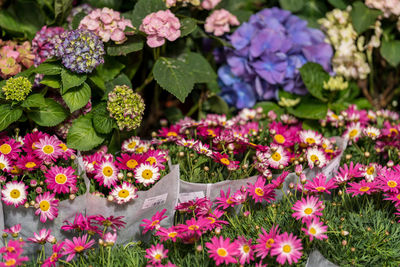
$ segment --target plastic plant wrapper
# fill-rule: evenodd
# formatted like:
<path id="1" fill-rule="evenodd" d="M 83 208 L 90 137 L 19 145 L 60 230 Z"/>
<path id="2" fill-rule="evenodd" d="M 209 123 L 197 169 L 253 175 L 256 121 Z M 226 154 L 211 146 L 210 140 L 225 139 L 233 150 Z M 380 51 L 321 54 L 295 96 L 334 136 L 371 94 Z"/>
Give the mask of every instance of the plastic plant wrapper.
<path id="1" fill-rule="evenodd" d="M 329 261 L 328 261 L 317 249 L 310 254 L 306 264 L 306 267 L 339 267 Z"/>

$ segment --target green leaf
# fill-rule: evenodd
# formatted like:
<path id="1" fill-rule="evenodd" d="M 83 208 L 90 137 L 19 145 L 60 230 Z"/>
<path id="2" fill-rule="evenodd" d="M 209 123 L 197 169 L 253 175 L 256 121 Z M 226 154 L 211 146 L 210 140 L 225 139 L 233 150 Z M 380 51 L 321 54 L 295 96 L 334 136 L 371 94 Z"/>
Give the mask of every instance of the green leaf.
<path id="1" fill-rule="evenodd" d="M 252 11 L 246 10 L 234 10 L 230 12 L 236 16 L 240 23 L 247 22 L 253 13 Z"/>
<path id="2" fill-rule="evenodd" d="M 142 24 L 142 20 L 149 14 L 160 10 L 167 10 L 166 5 L 164 1 L 162 0 L 139 0 L 136 4 L 130 16 L 130 17 L 132 21 L 132 25 L 137 28 Z"/>
<path id="3" fill-rule="evenodd" d="M 348 1 L 344 0 L 328 0 L 329 3 L 336 8 L 342 9 L 342 10 L 346 9 L 349 4 Z"/>
<path id="4" fill-rule="evenodd" d="M 130 53 L 135 52 L 142 50 L 144 45 L 144 41 L 142 37 L 138 35 L 133 35 L 135 36 L 130 36 L 127 41 L 122 44 L 116 45 L 110 45 L 107 49 L 107 54 L 111 56 L 124 56 Z"/>
<path id="5" fill-rule="evenodd" d="M 350 13 L 352 21 L 354 28 L 358 34 L 360 34 L 367 30 L 370 26 L 374 24 L 377 19 L 382 13 L 382 11 L 369 9 L 363 2 L 358 1 L 353 4 L 353 7 Z"/>
<path id="6" fill-rule="evenodd" d="M 87 104 L 90 99 L 91 95 L 91 89 L 87 83 L 83 83 L 83 84 L 77 87 L 75 87 L 69 90 L 64 94 L 62 95 L 63 99 L 69 108 L 71 113 L 83 107 Z"/>
<path id="7" fill-rule="evenodd" d="M 123 73 L 121 73 L 113 80 L 109 82 L 107 82 L 106 86 L 106 90 L 103 96 L 102 100 L 104 100 L 108 99 L 108 93 L 112 91 L 117 85 L 125 85 L 131 88 L 132 88 L 132 84 L 129 78 Z"/>
<path id="8" fill-rule="evenodd" d="M 301 11 L 297 14 L 300 18 L 307 20 L 308 24 L 309 27 L 320 28 L 320 26 L 317 21 L 321 18 L 324 17 L 328 9 L 325 3 L 325 1 L 317 0 L 309 0 L 305 1 L 305 4 Z"/>
<path id="9" fill-rule="evenodd" d="M 304 6 L 305 3 L 304 0 L 279 0 L 280 6 L 284 9 L 288 10 L 292 12 L 297 12 L 301 10 Z"/>
<path id="10" fill-rule="evenodd" d="M 30 94 L 22 103 L 21 106 L 27 108 L 37 107 L 41 107 L 45 105 L 45 99 L 41 93 Z"/>
<path id="11" fill-rule="evenodd" d="M 355 104 L 359 109 L 371 109 L 373 108 L 371 104 L 367 99 L 363 97 L 364 98 L 359 98 L 352 101 L 354 105 Z"/>
<path id="12" fill-rule="evenodd" d="M 104 134 L 108 134 L 114 129 L 112 128 L 117 128 L 117 126 L 114 119 L 111 118 L 109 113 L 107 109 L 107 103 L 103 102 L 102 102 L 96 106 L 93 110 L 93 123 L 95 130 L 99 133 Z"/>
<path id="13" fill-rule="evenodd" d="M 28 113 L 28 117 L 34 121 L 36 123 L 41 126 L 50 127 L 56 126 L 58 124 L 62 122 L 67 118 L 68 114 L 68 112 L 58 103 L 54 100 L 46 97 L 45 101 L 45 105 L 39 108 Z"/>
<path id="14" fill-rule="evenodd" d="M 229 112 L 229 107 L 228 105 L 220 96 L 216 95 L 211 97 L 207 100 L 207 101 L 210 106 L 210 110 L 214 113 L 221 114 L 228 114 Z"/>
<path id="15" fill-rule="evenodd" d="M 179 59 L 160 57 L 156 62 L 154 66 L 153 73 L 155 79 L 160 86 L 178 98 L 182 103 L 188 95 L 193 89 L 195 81 L 188 67 L 184 59 Z"/>
<path id="16" fill-rule="evenodd" d="M 87 15 L 84 11 L 80 12 L 73 17 L 72 24 L 72 29 L 78 29 L 79 26 L 82 19 Z"/>
<path id="17" fill-rule="evenodd" d="M 260 102 L 255 105 L 254 108 L 260 107 L 263 109 L 263 113 L 265 114 L 269 114 L 267 113 L 272 110 L 273 111 L 278 115 L 276 116 L 282 116 L 280 115 L 284 114 L 284 109 L 283 109 L 276 104 L 276 103 L 268 101 L 264 101 L 266 102 Z"/>
<path id="18" fill-rule="evenodd" d="M 32 70 L 36 73 L 48 75 L 56 75 L 60 74 L 62 70 L 62 66 L 58 63 L 54 62 L 48 63 L 45 62 L 41 64 L 36 68 Z"/>
<path id="19" fill-rule="evenodd" d="M 396 67 L 399 65 L 400 61 L 400 41 L 396 40 L 394 41 L 382 41 L 382 45 L 380 49 L 380 51 L 381 55 L 385 58 L 387 62 L 394 67 Z"/>
<path id="20" fill-rule="evenodd" d="M 181 29 L 180 27 L 181 33 L 181 37 L 186 36 L 190 34 L 197 29 L 197 24 L 195 20 L 190 18 L 185 18 L 180 21 L 181 25 Z"/>
<path id="21" fill-rule="evenodd" d="M 62 88 L 62 92 L 63 94 L 69 90 L 71 88 L 79 86 L 84 83 L 87 77 L 86 74 L 78 74 L 71 72 L 71 71 L 64 68 L 63 68 L 61 72 Z"/>
<path id="22" fill-rule="evenodd" d="M 55 89 L 61 88 L 61 84 L 60 77 L 58 76 L 53 75 L 51 76 L 46 75 L 40 82 L 40 83 L 50 87 L 53 88 L 57 88 Z"/>
<path id="23" fill-rule="evenodd" d="M 10 32 L 17 33 L 23 33 L 26 37 L 27 35 L 34 36 L 37 30 L 37 29 L 34 25 L 30 24 L 25 24 L 21 22 L 16 18 L 9 12 L 5 10 L 0 10 L 0 29 Z"/>
<path id="24" fill-rule="evenodd" d="M 195 83 L 206 83 L 216 79 L 217 75 L 214 70 L 211 66 L 209 62 L 200 54 L 198 53 L 191 52 L 187 54 L 186 59 L 187 66 L 188 70 L 192 73 L 194 80 Z"/>
<path id="25" fill-rule="evenodd" d="M 314 119 L 316 120 L 325 118 L 327 113 L 328 108 L 326 104 L 319 101 L 315 99 L 308 98 L 304 98 L 296 108 L 288 108 L 288 112 L 293 115 L 299 118 L 308 119 Z"/>
<path id="26" fill-rule="evenodd" d="M 8 126 L 12 123 L 16 121 L 21 117 L 22 113 L 23 113 L 21 109 L 11 109 L 13 108 L 9 105 L 0 105 L 0 115 L 1 113 L 0 120 L 0 131 L 6 130 Z"/>
<path id="27" fill-rule="evenodd" d="M 177 122 L 184 117 L 181 110 L 179 108 L 175 107 L 169 107 L 171 108 L 167 108 L 164 112 L 164 114 L 167 119 L 170 123 L 175 123 Z"/>
<path id="28" fill-rule="evenodd" d="M 315 120 L 304 120 L 302 123 L 302 128 L 305 130 L 311 130 L 318 131 L 320 126 L 319 122 Z"/>
<path id="29" fill-rule="evenodd" d="M 97 133 L 93 126 L 92 119 L 93 114 L 89 114 L 83 115 L 76 119 L 73 123 L 68 133 L 67 140 L 67 146 L 71 148 L 83 151 L 87 151 L 92 149 L 99 145 L 104 141 L 104 137 Z"/>
<path id="30" fill-rule="evenodd" d="M 322 66 L 316 63 L 308 62 L 300 68 L 300 72 L 302 79 L 310 94 L 319 99 L 323 101 L 327 101 L 327 100 L 323 95 L 323 82 L 329 80 L 330 76 L 322 67 Z"/>
<path id="31" fill-rule="evenodd" d="M 115 78 L 125 67 L 125 65 L 121 63 L 116 59 L 113 57 L 106 57 L 105 62 L 105 63 L 101 65 L 96 68 L 96 72 L 94 76 L 99 76 L 105 82 L 107 82 Z"/>
<path id="32" fill-rule="evenodd" d="M 67 17 L 69 14 L 72 8 L 72 4 L 73 0 L 55 0 L 54 3 L 55 20 L 58 25 L 61 25 Z"/>
<path id="33" fill-rule="evenodd" d="M 123 2 L 123 0 L 88 0 L 88 3 L 92 6 L 99 8 L 107 7 L 115 10 L 119 10 L 120 7 Z"/>

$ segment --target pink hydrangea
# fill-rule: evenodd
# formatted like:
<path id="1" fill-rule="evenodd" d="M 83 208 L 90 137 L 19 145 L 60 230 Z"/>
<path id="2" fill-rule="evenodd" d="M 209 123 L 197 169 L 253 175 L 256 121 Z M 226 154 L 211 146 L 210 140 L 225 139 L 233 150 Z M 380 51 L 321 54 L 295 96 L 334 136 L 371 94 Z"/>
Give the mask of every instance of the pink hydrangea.
<path id="1" fill-rule="evenodd" d="M 207 10 L 211 10 L 212 9 L 216 6 L 222 1 L 220 0 L 203 0 L 201 4 L 202 7 Z"/>
<path id="2" fill-rule="evenodd" d="M 124 43 L 127 39 L 126 35 L 132 34 L 125 31 L 126 27 L 133 28 L 131 21 L 122 17 L 120 13 L 106 7 L 102 9 L 96 9 L 92 11 L 86 16 L 82 19 L 80 23 L 79 28 L 83 29 L 87 29 L 93 32 L 102 39 L 103 42 L 107 42 L 111 40 L 118 44 Z"/>
<path id="3" fill-rule="evenodd" d="M 166 0 L 166 5 L 168 8 L 172 7 L 176 5 L 176 0 Z"/>
<path id="4" fill-rule="evenodd" d="M 144 18 L 140 27 L 141 31 L 147 34 L 147 44 L 151 47 L 157 47 L 161 46 L 165 43 L 165 39 L 170 41 L 174 41 L 180 37 L 181 33 L 180 29 L 181 25 L 179 20 L 170 10 L 162 11 L 155 12 L 148 15 Z"/>
<path id="5" fill-rule="evenodd" d="M 33 65 L 35 56 L 32 52 L 31 48 L 31 44 L 27 41 L 19 45 L 15 42 L 11 41 L 4 41 L 0 40 L 0 76 L 4 79 L 8 78 L 15 75 L 23 70 L 23 68 L 29 69 Z"/>
<path id="6" fill-rule="evenodd" d="M 216 36 L 221 36 L 226 33 L 230 31 L 230 26 L 236 26 L 240 25 L 240 24 L 236 16 L 233 15 L 228 11 L 224 9 L 214 11 L 206 20 L 205 25 L 205 31 L 209 33 L 213 33 Z"/>
<path id="7" fill-rule="evenodd" d="M 366 0 L 365 3 L 368 7 L 377 9 L 381 10 L 384 14 L 385 17 L 389 17 L 391 15 L 400 16 L 400 0 Z"/>

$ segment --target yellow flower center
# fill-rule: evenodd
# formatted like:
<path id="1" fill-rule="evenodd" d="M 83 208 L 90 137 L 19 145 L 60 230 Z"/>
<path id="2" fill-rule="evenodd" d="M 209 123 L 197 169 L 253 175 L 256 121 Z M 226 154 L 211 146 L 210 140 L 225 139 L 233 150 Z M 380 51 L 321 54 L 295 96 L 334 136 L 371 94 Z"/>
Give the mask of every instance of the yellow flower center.
<path id="1" fill-rule="evenodd" d="M 157 159 L 154 157 L 149 157 L 149 159 L 148 157 L 146 161 L 150 163 L 151 165 L 155 165 L 157 163 Z"/>
<path id="2" fill-rule="evenodd" d="M 366 186 L 364 186 L 360 188 L 359 191 L 364 192 L 368 192 L 366 191 L 370 190 L 370 187 Z"/>
<path id="3" fill-rule="evenodd" d="M 111 177 L 113 174 L 113 169 L 109 166 L 105 166 L 107 167 L 104 167 L 102 171 L 103 175 L 107 177 Z"/>
<path id="4" fill-rule="evenodd" d="M 314 188 L 319 192 L 327 190 L 326 189 L 326 188 L 321 186 L 319 187 Z"/>
<path id="5" fill-rule="evenodd" d="M 13 258 L 11 258 L 9 259 L 5 262 L 6 267 L 7 266 L 14 266 L 16 264 L 16 260 Z"/>
<path id="6" fill-rule="evenodd" d="M 310 158 L 312 162 L 314 162 L 320 159 L 317 157 L 319 156 L 313 155 L 312 154 Z"/>
<path id="7" fill-rule="evenodd" d="M 276 134 L 274 137 L 274 139 L 277 143 L 282 144 L 286 141 L 285 140 L 284 136 L 280 134 Z"/>
<path id="8" fill-rule="evenodd" d="M 176 137 L 178 134 L 175 132 L 168 132 L 167 135 L 169 137 Z"/>
<path id="9" fill-rule="evenodd" d="M 251 248 L 247 245 L 245 245 L 243 246 L 243 250 L 245 253 L 249 253 L 250 249 Z"/>
<path id="10" fill-rule="evenodd" d="M 284 251 L 282 252 L 289 253 L 290 253 L 292 249 L 290 245 L 284 245 L 282 249 Z"/>
<path id="11" fill-rule="evenodd" d="M 207 217 L 207 218 L 210 222 L 210 224 L 214 224 L 215 223 L 215 219 L 212 217 Z"/>
<path id="12" fill-rule="evenodd" d="M 35 144 L 37 142 L 33 142 L 31 147 L 33 151 L 34 150 L 38 148 L 35 146 Z"/>
<path id="13" fill-rule="evenodd" d="M 309 229 L 309 233 L 311 233 L 313 235 L 317 234 L 316 233 L 316 229 L 312 227 Z"/>
<path id="14" fill-rule="evenodd" d="M 197 225 L 190 225 L 188 228 L 189 230 L 194 231 L 198 230 L 199 228 L 199 226 Z"/>
<path id="15" fill-rule="evenodd" d="M 255 189 L 255 191 L 256 195 L 260 196 L 264 196 L 264 190 L 258 187 L 258 188 Z"/>
<path id="16" fill-rule="evenodd" d="M 11 173 L 14 174 L 19 174 L 21 171 L 20 167 L 19 169 L 15 164 L 11 170 Z"/>
<path id="17" fill-rule="evenodd" d="M 6 167 L 4 163 L 0 162 L 0 169 L 2 170 Z"/>
<path id="18" fill-rule="evenodd" d="M 143 153 L 143 152 L 145 148 L 146 147 L 140 147 L 136 149 L 136 152 L 139 153 Z"/>
<path id="19" fill-rule="evenodd" d="M 307 138 L 306 137 L 306 142 L 310 145 L 315 144 L 313 143 L 317 143 L 316 142 L 314 138 L 309 138 L 311 137 Z"/>
<path id="20" fill-rule="evenodd" d="M 63 143 L 62 142 L 59 146 L 64 152 L 68 150 L 68 147 Z"/>
<path id="21" fill-rule="evenodd" d="M 55 151 L 54 150 L 53 146 L 49 145 L 45 145 L 42 149 L 42 151 L 46 154 L 51 154 Z"/>
<path id="22" fill-rule="evenodd" d="M 372 166 L 367 169 L 367 174 L 370 175 L 374 174 L 375 170 L 376 169 Z"/>
<path id="23" fill-rule="evenodd" d="M 274 243 L 275 243 L 274 239 L 270 238 L 266 241 L 265 247 L 266 245 L 266 248 L 271 248 Z"/>
<path id="24" fill-rule="evenodd" d="M 159 224 L 160 221 L 158 220 L 154 220 L 151 224 L 151 226 L 155 226 Z"/>
<path id="25" fill-rule="evenodd" d="M 306 208 L 304 211 L 304 213 L 308 215 L 312 214 L 313 210 L 312 208 Z"/>
<path id="26" fill-rule="evenodd" d="M 354 138 L 358 133 L 358 130 L 356 129 L 352 129 L 354 130 L 350 131 L 349 136 L 350 138 Z"/>
<path id="27" fill-rule="evenodd" d="M 131 159 L 126 162 L 126 166 L 131 169 L 137 168 L 135 167 L 139 164 L 138 163 L 136 160 L 132 159 Z"/>
<path id="28" fill-rule="evenodd" d="M 208 135 L 213 137 L 216 136 L 214 131 L 210 129 L 207 130 Z"/>
<path id="29" fill-rule="evenodd" d="M 13 189 L 10 193 L 11 198 L 16 199 L 20 197 L 21 193 L 18 189 Z"/>
<path id="30" fill-rule="evenodd" d="M 145 169 L 142 173 L 142 177 L 147 180 L 152 178 L 153 177 L 153 173 L 152 171 L 147 169 L 146 171 Z"/>
<path id="31" fill-rule="evenodd" d="M 227 158 L 224 158 L 220 159 L 220 162 L 225 165 L 229 165 L 230 163 L 230 162 Z"/>
<path id="32" fill-rule="evenodd" d="M 397 129 L 393 128 L 390 129 L 390 134 L 394 133 L 396 135 L 400 134 L 399 133 Z"/>
<path id="33" fill-rule="evenodd" d="M 156 254 L 154 257 L 155 259 L 160 260 L 162 256 L 161 254 Z"/>
<path id="34" fill-rule="evenodd" d="M 332 117 L 337 120 L 338 119 L 339 119 L 338 115 L 334 114 L 332 114 Z"/>
<path id="35" fill-rule="evenodd" d="M 12 147 L 8 144 L 4 144 L 0 146 L 0 151 L 1 153 L 6 155 L 10 153 L 12 149 Z"/>
<path id="36" fill-rule="evenodd" d="M 218 256 L 222 257 L 226 257 L 228 254 L 227 250 L 223 248 L 218 248 L 217 251 Z"/>
<path id="37" fill-rule="evenodd" d="M 27 162 L 25 165 L 26 168 L 33 168 L 37 166 L 35 162 Z"/>
<path id="38" fill-rule="evenodd" d="M 173 238 L 174 238 L 179 234 L 176 232 L 170 232 L 169 234 L 168 232 L 168 237 Z"/>
<path id="39" fill-rule="evenodd" d="M 67 180 L 67 176 L 65 174 L 59 173 L 61 174 L 57 174 L 55 178 L 56 183 L 59 184 L 65 184 Z"/>
<path id="40" fill-rule="evenodd" d="M 83 251 L 84 249 L 84 247 L 80 245 L 78 246 L 77 246 L 74 248 L 75 252 L 79 253 Z"/>
<path id="41" fill-rule="evenodd" d="M 393 188 L 397 186 L 397 182 L 396 182 L 392 180 L 391 180 L 389 181 L 388 181 L 387 185 L 392 188 Z"/>
<path id="42" fill-rule="evenodd" d="M 39 206 L 42 211 L 48 211 L 50 208 L 50 203 L 46 200 L 42 200 L 41 202 L 40 200 Z"/>
<path id="43" fill-rule="evenodd" d="M 272 154 L 272 159 L 275 161 L 280 161 L 281 159 L 281 155 L 277 152 L 276 152 Z"/>
<path id="44" fill-rule="evenodd" d="M 129 143 L 128 146 L 129 149 L 132 149 L 136 147 L 136 142 L 133 141 Z"/>
<path id="45" fill-rule="evenodd" d="M 399 193 L 396 197 L 400 202 L 400 195 Z"/>
<path id="46" fill-rule="evenodd" d="M 13 247 L 7 247 L 6 250 L 10 253 L 14 252 L 15 250 L 15 248 Z"/>
<path id="47" fill-rule="evenodd" d="M 234 203 L 231 198 L 228 198 L 226 201 L 227 204 L 231 204 Z"/>
<path id="48" fill-rule="evenodd" d="M 124 189 L 123 189 L 118 192 L 118 196 L 121 198 L 125 198 L 129 196 L 129 191 Z"/>
<path id="49" fill-rule="evenodd" d="M 51 263 L 52 262 L 55 262 L 57 259 L 58 255 L 56 252 L 52 254 L 50 258 Z"/>

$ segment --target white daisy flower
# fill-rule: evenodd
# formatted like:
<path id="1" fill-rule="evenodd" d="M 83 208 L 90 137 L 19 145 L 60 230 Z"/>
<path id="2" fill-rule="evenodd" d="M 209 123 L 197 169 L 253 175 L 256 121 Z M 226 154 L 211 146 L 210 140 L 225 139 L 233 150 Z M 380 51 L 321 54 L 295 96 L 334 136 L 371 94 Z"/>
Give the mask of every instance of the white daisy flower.
<path id="1" fill-rule="evenodd" d="M 363 130 L 359 122 L 355 123 L 351 123 L 348 127 L 346 131 L 344 132 L 343 137 L 351 141 L 357 141 L 361 135 Z"/>
<path id="2" fill-rule="evenodd" d="M 197 153 L 202 154 L 207 156 L 211 156 L 212 154 L 212 152 L 207 145 L 204 144 L 199 141 L 194 147 L 194 149 Z"/>
<path id="3" fill-rule="evenodd" d="M 272 168 L 277 169 L 278 169 L 280 165 L 284 166 L 285 168 L 288 164 L 290 159 L 287 153 L 282 146 L 273 146 L 270 151 L 266 154 L 266 160 L 267 162 Z"/>
<path id="4" fill-rule="evenodd" d="M 100 185 L 104 185 L 106 187 L 110 188 L 115 185 L 118 180 L 118 170 L 112 161 L 104 161 L 99 164 L 95 166 L 96 174 L 94 178 L 98 181 Z"/>
<path id="5" fill-rule="evenodd" d="M 158 180 L 160 176 L 159 169 L 158 167 L 155 167 L 147 163 L 144 163 L 138 166 L 135 172 L 135 178 L 137 182 L 142 184 L 145 186 L 152 184 L 157 180 Z"/>
<path id="6" fill-rule="evenodd" d="M 5 172 L 9 172 L 12 168 L 10 160 L 2 154 L 0 154 L 0 170 L 4 171 Z"/>
<path id="7" fill-rule="evenodd" d="M 299 132 L 299 136 L 300 140 L 303 144 L 307 144 L 308 146 L 319 145 L 321 144 L 322 140 L 322 136 L 318 133 L 314 131 L 310 130 L 304 130 Z"/>
<path id="8" fill-rule="evenodd" d="M 254 109 L 250 109 L 246 108 L 244 109 L 243 109 L 239 112 L 238 117 L 240 117 L 242 120 L 247 121 L 252 120 L 256 117 L 257 113 L 258 112 Z"/>
<path id="9" fill-rule="evenodd" d="M 315 167 L 319 167 L 320 168 L 324 167 L 327 163 L 327 159 L 325 153 L 321 150 L 317 148 L 308 148 L 306 152 L 307 160 L 308 160 L 308 164 L 311 169 Z"/>
<path id="10" fill-rule="evenodd" d="M 134 136 L 130 138 L 129 139 L 124 141 L 122 145 L 122 150 L 126 152 L 128 152 L 135 153 L 137 148 L 141 143 L 141 142 L 140 138 Z"/>
<path id="11" fill-rule="evenodd" d="M 379 129 L 375 127 L 371 126 L 368 127 L 363 130 L 364 135 L 368 137 L 369 137 L 374 140 L 378 138 L 379 138 L 379 137 L 381 133 Z"/>
<path id="12" fill-rule="evenodd" d="M 368 182 L 370 182 L 374 181 L 374 180 L 377 175 L 377 165 L 375 163 L 371 163 L 371 164 L 365 167 L 365 171 L 364 171 L 363 175 Z"/>
<path id="13" fill-rule="evenodd" d="M 25 203 L 27 199 L 27 195 L 26 190 L 27 186 L 22 182 L 15 181 L 11 182 L 8 182 L 4 187 L 2 190 L 2 200 L 8 205 L 13 205 L 16 207 Z"/>
<path id="14" fill-rule="evenodd" d="M 115 187 L 111 192 L 111 194 L 119 205 L 120 204 L 126 203 L 138 197 L 136 193 L 137 190 L 132 184 L 125 182 L 123 184 Z"/>

